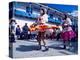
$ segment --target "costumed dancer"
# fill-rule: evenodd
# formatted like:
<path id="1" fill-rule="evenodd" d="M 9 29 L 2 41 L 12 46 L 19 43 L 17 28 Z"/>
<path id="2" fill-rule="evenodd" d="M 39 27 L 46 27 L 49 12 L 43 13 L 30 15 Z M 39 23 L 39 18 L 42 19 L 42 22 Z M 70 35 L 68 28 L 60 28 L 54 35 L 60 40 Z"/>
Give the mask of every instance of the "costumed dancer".
<path id="1" fill-rule="evenodd" d="M 41 26 L 45 25 L 45 24 L 48 20 L 48 16 L 46 12 L 48 11 L 45 9 L 41 9 L 40 12 L 40 16 L 39 16 L 37 21 L 37 25 L 43 25 Z M 44 45 L 43 45 L 45 49 L 43 50 L 48 50 L 48 47 L 46 46 L 45 37 L 45 29 L 42 29 L 38 31 L 37 41 L 38 41 L 40 48 L 39 49 L 43 48 L 41 46 L 41 41 L 42 41 Z"/>
<path id="2" fill-rule="evenodd" d="M 61 36 L 63 40 L 64 46 L 64 48 L 65 50 L 67 45 L 70 46 L 70 43 L 71 39 L 75 37 L 76 35 L 72 29 L 71 25 L 72 25 L 71 19 L 66 15 L 65 14 L 65 18 L 63 20 L 63 25 L 62 23 L 63 30 L 61 34 Z"/>

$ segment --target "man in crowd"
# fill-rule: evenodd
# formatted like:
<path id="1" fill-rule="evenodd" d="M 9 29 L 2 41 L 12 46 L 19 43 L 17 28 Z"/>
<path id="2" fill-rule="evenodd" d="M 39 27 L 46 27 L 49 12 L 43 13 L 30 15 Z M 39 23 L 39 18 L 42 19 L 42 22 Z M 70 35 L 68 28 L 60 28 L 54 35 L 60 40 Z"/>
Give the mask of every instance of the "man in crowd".
<path id="1" fill-rule="evenodd" d="M 26 22 L 22 29 L 23 31 L 24 39 L 28 39 L 28 31 L 29 29 Z"/>

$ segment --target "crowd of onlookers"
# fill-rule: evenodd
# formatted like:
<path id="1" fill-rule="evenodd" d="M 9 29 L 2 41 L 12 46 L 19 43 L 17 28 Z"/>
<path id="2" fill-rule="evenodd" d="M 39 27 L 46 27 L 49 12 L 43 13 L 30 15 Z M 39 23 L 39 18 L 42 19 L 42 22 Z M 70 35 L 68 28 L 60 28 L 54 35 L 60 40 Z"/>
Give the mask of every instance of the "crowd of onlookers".
<path id="1" fill-rule="evenodd" d="M 15 42 L 15 39 L 28 39 L 28 33 L 29 29 L 27 25 L 27 23 L 25 23 L 25 24 L 22 28 L 22 29 L 21 31 L 20 25 L 17 24 L 15 20 L 11 19 L 13 20 L 10 20 L 9 25 L 9 36 L 10 42 Z M 16 27 L 16 25 L 17 25 L 17 26 Z"/>

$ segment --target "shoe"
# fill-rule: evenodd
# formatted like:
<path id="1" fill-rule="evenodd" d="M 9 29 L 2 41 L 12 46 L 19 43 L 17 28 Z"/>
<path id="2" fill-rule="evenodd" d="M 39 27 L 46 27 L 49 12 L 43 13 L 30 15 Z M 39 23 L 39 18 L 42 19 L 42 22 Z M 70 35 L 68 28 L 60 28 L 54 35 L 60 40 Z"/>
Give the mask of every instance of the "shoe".
<path id="1" fill-rule="evenodd" d="M 40 46 L 35 50 L 41 50 L 41 46 Z"/>
<path id="2" fill-rule="evenodd" d="M 46 46 L 44 50 L 41 50 L 44 52 L 49 50 L 48 46 L 47 48 Z"/>

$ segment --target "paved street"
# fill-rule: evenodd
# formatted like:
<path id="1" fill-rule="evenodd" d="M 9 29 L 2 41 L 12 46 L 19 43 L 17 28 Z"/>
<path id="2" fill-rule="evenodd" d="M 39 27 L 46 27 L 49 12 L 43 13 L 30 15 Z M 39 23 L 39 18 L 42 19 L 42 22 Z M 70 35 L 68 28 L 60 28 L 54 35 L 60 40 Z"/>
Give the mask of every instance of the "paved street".
<path id="1" fill-rule="evenodd" d="M 32 40 L 26 41 L 28 40 L 24 41 L 26 40 L 16 40 L 16 43 L 13 43 L 13 58 L 24 58 L 29 57 L 27 58 L 32 57 L 38 57 L 51 56 L 56 56 L 69 55 L 78 54 L 73 50 L 75 49 L 66 49 L 66 50 L 61 48 L 63 47 L 63 46 L 61 41 L 55 41 L 57 40 L 50 41 L 52 40 L 46 40 L 47 45 L 49 48 L 49 50 L 44 52 L 41 50 L 37 50 L 38 46 L 38 44 L 36 40 Z"/>

